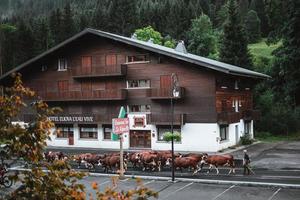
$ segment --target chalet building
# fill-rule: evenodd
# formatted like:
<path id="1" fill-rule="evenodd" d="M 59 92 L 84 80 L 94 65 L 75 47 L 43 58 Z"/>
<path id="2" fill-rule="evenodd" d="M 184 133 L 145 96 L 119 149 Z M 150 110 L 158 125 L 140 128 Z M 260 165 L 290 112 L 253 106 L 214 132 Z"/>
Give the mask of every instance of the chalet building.
<path id="1" fill-rule="evenodd" d="M 176 49 L 169 48 L 154 44 L 151 40 L 147 42 L 139 41 L 135 37 L 129 38 L 93 29 L 86 29 L 78 34 L 1 76 L 0 80 L 2 85 L 8 86 L 11 82 L 10 73 L 19 72 L 23 75 L 24 84 L 37 92 L 39 96 L 51 106 L 60 106 L 64 111 L 56 116 L 49 116 L 59 130 L 59 134 L 52 134 L 48 146 L 69 147 L 86 147 L 114 149 L 119 149 L 119 143 L 112 131 L 112 118 L 117 118 L 121 106 L 125 106 L 130 123 L 130 132 L 125 134 L 124 145 L 125 149 L 132 149 L 147 148 L 155 150 L 166 150 L 171 148 L 170 143 L 163 141 L 163 134 L 171 130 L 171 98 L 174 103 L 174 131 L 181 134 L 181 141 L 175 143 L 175 151 L 209 151 L 214 152 L 228 147 L 238 143 L 241 136 L 248 134 L 253 138 L 253 123 L 259 116 L 259 112 L 254 110 L 252 90 L 254 85 L 258 80 L 268 78 L 266 75 L 235 66 L 187 53 L 183 42 L 179 42 Z M 16 121 L 28 123 L 32 118 L 32 113 L 24 111 Z"/>

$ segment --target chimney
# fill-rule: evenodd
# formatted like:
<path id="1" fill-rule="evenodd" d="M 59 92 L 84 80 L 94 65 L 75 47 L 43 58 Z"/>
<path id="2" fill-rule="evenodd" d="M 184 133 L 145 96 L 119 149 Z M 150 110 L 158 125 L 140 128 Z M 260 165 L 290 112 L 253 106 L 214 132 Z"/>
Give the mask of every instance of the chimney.
<path id="1" fill-rule="evenodd" d="M 131 39 L 137 39 L 137 36 L 135 32 L 133 35 L 132 33 Z"/>
<path id="2" fill-rule="evenodd" d="M 151 38 L 146 42 L 153 44 L 155 43 L 153 42 L 154 40 L 155 39 Z"/>
<path id="3" fill-rule="evenodd" d="M 187 54 L 187 52 L 186 48 L 184 44 L 184 41 L 182 40 L 180 40 L 177 45 L 175 49 L 175 51 Z"/>

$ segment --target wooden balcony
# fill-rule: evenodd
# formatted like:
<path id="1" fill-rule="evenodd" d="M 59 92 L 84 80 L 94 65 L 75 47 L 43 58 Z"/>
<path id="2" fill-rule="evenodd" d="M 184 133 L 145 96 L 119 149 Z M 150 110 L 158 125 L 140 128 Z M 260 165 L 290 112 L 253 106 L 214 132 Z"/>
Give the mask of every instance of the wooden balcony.
<path id="1" fill-rule="evenodd" d="M 125 76 L 127 72 L 127 65 L 115 65 L 111 66 L 106 66 L 87 68 L 73 68 L 71 71 L 73 78 L 82 78 L 101 77 L 108 77 Z"/>
<path id="2" fill-rule="evenodd" d="M 49 119 L 53 121 L 54 123 L 63 124 L 72 124 L 76 123 L 81 124 L 92 124 L 96 123 L 107 124 L 112 124 L 112 120 L 113 118 L 117 118 L 118 114 L 117 113 L 113 114 L 83 114 L 72 114 L 64 113 L 60 113 L 54 116 L 49 116 Z M 24 114 L 21 120 L 22 120 L 27 123 L 30 122 L 34 121 L 36 116 L 33 114 Z"/>
<path id="3" fill-rule="evenodd" d="M 227 124 L 236 123 L 240 121 L 241 118 L 242 120 L 242 113 L 238 112 L 222 112 L 217 114 L 217 120 L 219 124 Z"/>
<path id="4" fill-rule="evenodd" d="M 183 87 L 179 87 L 179 91 L 178 92 L 177 97 L 172 97 L 176 95 L 174 94 L 172 94 L 172 90 L 169 88 L 152 88 L 148 90 L 147 95 L 150 99 L 172 99 L 170 98 L 178 99 L 183 98 L 184 94 L 184 89 Z"/>
<path id="5" fill-rule="evenodd" d="M 147 122 L 148 124 L 161 125 L 171 125 L 171 115 L 169 114 L 158 114 L 150 113 L 152 114 L 147 114 Z M 185 114 L 174 114 L 173 120 L 173 124 L 176 125 L 181 125 L 185 124 Z"/>
<path id="6" fill-rule="evenodd" d="M 40 96 L 46 101 L 87 101 L 116 100 L 125 100 L 127 97 L 127 91 L 123 89 L 118 89 L 120 90 L 104 90 L 84 91 L 73 91 L 57 92 L 53 92 L 39 93 Z"/>
<path id="7" fill-rule="evenodd" d="M 261 114 L 260 110 L 247 110 L 243 111 L 243 119 L 246 120 L 259 120 L 261 116 Z"/>

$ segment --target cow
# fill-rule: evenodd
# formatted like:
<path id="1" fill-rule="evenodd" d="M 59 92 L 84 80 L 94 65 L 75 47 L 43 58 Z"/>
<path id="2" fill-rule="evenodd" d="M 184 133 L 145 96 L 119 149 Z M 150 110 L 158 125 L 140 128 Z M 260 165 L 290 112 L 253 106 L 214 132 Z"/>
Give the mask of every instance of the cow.
<path id="1" fill-rule="evenodd" d="M 195 171 L 193 171 L 193 175 L 200 171 L 199 164 L 198 166 L 199 160 L 197 158 L 193 157 L 178 157 L 174 159 L 174 167 L 175 169 L 179 168 L 181 171 L 182 173 L 182 168 L 191 168 Z M 171 163 L 171 158 L 169 158 L 166 163 L 166 165 L 170 165 Z"/>
<path id="2" fill-rule="evenodd" d="M 159 171 L 161 171 L 161 164 L 157 152 L 151 151 L 145 151 L 137 154 L 137 158 L 140 159 L 141 164 L 143 165 L 143 169 L 141 170 L 145 171 L 147 169 L 151 169 L 153 172 L 155 169 L 155 168 Z"/>
<path id="3" fill-rule="evenodd" d="M 209 169 L 207 173 L 209 173 L 214 165 L 215 168 L 217 173 L 218 175 L 219 173 L 218 166 L 230 166 L 230 170 L 228 174 L 234 173 L 235 175 L 235 167 L 234 158 L 233 156 L 229 154 L 225 155 L 213 155 L 203 154 L 203 156 L 201 162 L 201 169 L 204 164 L 208 164 L 209 165 Z"/>
<path id="4" fill-rule="evenodd" d="M 80 168 L 81 163 L 87 164 L 86 163 L 84 160 L 90 157 L 92 157 L 92 154 L 90 153 L 83 153 L 85 154 L 81 154 L 75 155 L 73 157 L 73 161 L 74 161 L 78 164 L 78 168 Z"/>
<path id="5" fill-rule="evenodd" d="M 132 154 L 131 152 L 128 156 L 128 160 L 132 163 L 133 168 L 136 168 L 138 164 L 138 167 L 141 167 L 141 160 L 139 154 L 140 153 L 134 152 Z"/>
<path id="6" fill-rule="evenodd" d="M 107 155 L 107 156 L 101 159 L 100 158 L 99 165 L 102 166 L 104 168 L 104 172 L 108 172 L 109 170 L 113 171 L 113 168 L 115 168 L 119 169 L 120 165 L 120 156 L 118 155 Z M 126 171 L 127 167 L 127 161 L 128 160 L 124 159 L 124 168 Z"/>
<path id="7" fill-rule="evenodd" d="M 67 158 L 67 157 L 63 152 L 57 151 L 58 152 L 54 151 L 50 151 L 48 152 L 44 152 L 44 155 L 43 153 L 44 159 L 48 162 L 53 162 L 55 160 L 66 160 Z"/>
<path id="8" fill-rule="evenodd" d="M 99 154 L 89 154 L 85 156 L 84 156 L 81 161 L 81 163 L 84 163 L 87 169 L 88 167 L 89 171 L 91 169 L 95 169 L 95 166 L 98 165 L 99 165 L 100 160 L 106 156 Z"/>

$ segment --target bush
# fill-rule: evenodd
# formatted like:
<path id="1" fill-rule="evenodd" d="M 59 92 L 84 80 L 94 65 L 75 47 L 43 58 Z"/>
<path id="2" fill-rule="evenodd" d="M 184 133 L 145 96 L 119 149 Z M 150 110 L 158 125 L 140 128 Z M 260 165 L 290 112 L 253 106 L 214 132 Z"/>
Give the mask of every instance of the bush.
<path id="1" fill-rule="evenodd" d="M 240 137 L 241 140 L 240 141 L 241 145 L 249 145 L 253 143 L 253 139 L 251 139 L 249 134 L 245 134 L 245 135 Z"/>
<path id="2" fill-rule="evenodd" d="M 165 134 L 164 132 L 163 139 L 168 142 L 171 141 L 172 141 L 172 136 L 174 140 L 174 141 L 179 142 L 181 141 L 181 134 L 179 132 L 175 132 L 174 131 L 173 136 L 171 132 L 166 132 Z"/>

